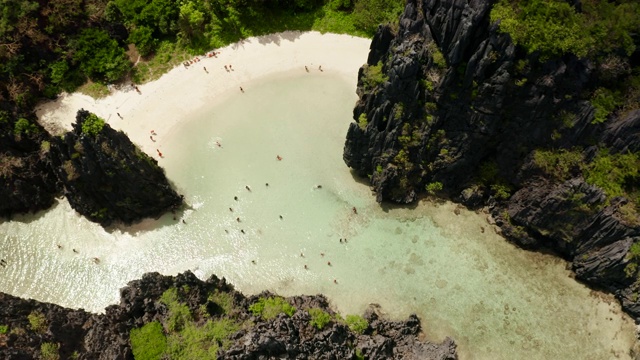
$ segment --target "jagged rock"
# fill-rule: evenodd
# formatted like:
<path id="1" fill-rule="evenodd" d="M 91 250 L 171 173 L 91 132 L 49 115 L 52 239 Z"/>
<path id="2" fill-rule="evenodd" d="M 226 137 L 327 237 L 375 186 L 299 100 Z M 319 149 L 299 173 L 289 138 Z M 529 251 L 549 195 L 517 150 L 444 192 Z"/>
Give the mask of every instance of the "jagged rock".
<path id="1" fill-rule="evenodd" d="M 143 152 L 133 144 L 123 132 L 116 132 L 106 123 L 95 135 L 82 130 L 91 113 L 80 109 L 72 131 L 67 133 L 63 139 L 59 139 L 52 144 L 51 159 L 59 180 L 63 185 L 65 195 L 74 209 L 91 220 L 106 226 L 116 221 L 129 224 L 147 217 L 157 217 L 170 210 L 175 209 L 182 204 L 182 198 L 173 190 L 161 168 L 157 165 L 157 161 Z"/>
<path id="2" fill-rule="evenodd" d="M 318 329 L 310 324 L 311 317 L 307 309 L 316 308 L 335 316 L 324 295 L 289 297 L 288 302 L 296 306 L 297 310 L 290 318 L 283 313 L 268 321 L 250 313 L 249 306 L 262 297 L 275 296 L 268 292 L 247 298 L 234 290 L 232 286 L 212 275 L 207 281 L 201 281 L 192 273 L 188 271 L 174 277 L 151 273 L 145 274 L 142 279 L 133 281 L 121 290 L 121 304 L 107 307 L 105 314 L 92 314 L 79 310 L 66 309 L 59 306 L 21 299 L 0 293 L 0 318 L 9 326 L 10 336 L 0 334 L 0 357 L 8 359 L 38 359 L 41 344 L 47 342 L 59 344 L 61 358 L 69 358 L 75 352 L 78 359 L 88 360 L 103 359 L 129 360 L 133 359 L 129 335 L 132 330 L 152 321 L 166 322 L 169 316 L 165 305 L 160 302 L 161 296 L 169 289 L 175 289 L 180 302 L 186 305 L 192 314 L 199 314 L 213 292 L 224 292 L 230 296 L 236 309 L 234 313 L 219 316 L 245 321 L 246 325 L 229 337 L 230 346 L 218 349 L 218 359 L 356 359 L 356 348 L 372 359 L 456 359 L 456 344 L 448 337 L 441 345 L 420 340 L 420 321 L 414 314 L 405 322 L 388 321 L 376 316 L 368 330 L 364 334 L 356 335 L 343 323 L 334 319 L 322 329 Z M 40 311 L 46 320 L 45 331 L 40 333 L 30 330 L 27 316 L 34 310 Z M 19 328 L 25 329 L 19 336 L 13 333 Z"/>
<path id="3" fill-rule="evenodd" d="M 608 197 L 603 190 L 587 183 L 578 169 L 572 169 L 561 179 L 543 172 L 535 161 L 535 151 L 541 149 L 581 149 L 586 164 L 591 161 L 606 147 L 612 154 L 640 151 L 640 110 L 631 109 L 612 114 L 603 125 L 594 123 L 595 109 L 588 95 L 605 82 L 622 80 L 608 77 L 598 62 L 568 54 L 552 59 L 541 59 L 537 53 L 530 54 L 515 45 L 488 17 L 493 1 L 445 0 L 409 0 L 395 32 L 389 27 L 379 27 L 367 63 L 358 73 L 358 99 L 346 137 L 343 159 L 359 176 L 368 176 L 378 202 L 387 201 L 407 203 L 416 201 L 430 183 L 442 183 L 444 194 L 472 208 L 487 206 L 499 227 L 495 230 L 524 248 L 551 250 L 573 262 L 579 277 L 591 284 L 621 294 L 628 294 L 625 288 L 632 285 L 624 271 L 630 239 L 639 239 L 640 227 L 628 209 L 625 221 L 620 209 L 628 200 Z M 637 315 L 638 296 L 619 295 L 626 310 Z M 383 80 L 371 81 L 370 69 L 379 63 Z"/>
<path id="4" fill-rule="evenodd" d="M 37 124 L 35 120 L 29 121 L 35 129 L 27 133 L 15 134 L 14 123 L 7 118 L 0 120 L 0 178 L 3 184 L 0 188 L 0 217 L 9 217 L 14 214 L 32 212 L 48 208 L 53 204 L 55 196 L 59 193 L 56 184 L 57 180 L 52 169 L 49 165 L 48 155 L 51 138 L 42 127 Z"/>

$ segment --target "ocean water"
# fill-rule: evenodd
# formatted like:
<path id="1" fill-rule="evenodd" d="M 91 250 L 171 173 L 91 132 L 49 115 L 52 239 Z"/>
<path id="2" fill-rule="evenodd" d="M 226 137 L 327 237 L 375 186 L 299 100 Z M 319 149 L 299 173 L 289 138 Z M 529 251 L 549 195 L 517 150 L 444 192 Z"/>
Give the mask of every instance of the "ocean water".
<path id="1" fill-rule="evenodd" d="M 239 290 L 251 295 L 268 289 L 282 295 L 324 293 L 339 312 L 361 314 L 370 303 L 377 303 L 391 318 L 403 318 L 414 312 L 421 317 L 427 338 L 437 341 L 450 334 L 458 343 L 462 359 L 627 359 L 634 342 L 633 325 L 612 298 L 592 291 L 573 280 L 563 261 L 547 255 L 521 251 L 497 235 L 482 215 L 462 209 L 455 215 L 456 204 L 424 201 L 410 208 L 377 204 L 367 184 L 353 175 L 342 160 L 344 140 L 357 96 L 349 82 L 325 72 L 300 75 L 275 74 L 246 85 L 244 94 L 229 94 L 216 100 L 173 129 L 154 129 L 170 133 L 160 149 L 166 157 L 160 161 L 168 176 L 190 204 L 184 212 L 128 227 L 105 230 L 77 216 L 66 201 L 60 201 L 54 209 L 0 224 L 0 255 L 9 265 L 0 270 L 0 291 L 98 312 L 118 300 L 118 289 L 149 270 L 172 275 L 189 269 L 203 279 L 212 274 L 227 278 Z"/>

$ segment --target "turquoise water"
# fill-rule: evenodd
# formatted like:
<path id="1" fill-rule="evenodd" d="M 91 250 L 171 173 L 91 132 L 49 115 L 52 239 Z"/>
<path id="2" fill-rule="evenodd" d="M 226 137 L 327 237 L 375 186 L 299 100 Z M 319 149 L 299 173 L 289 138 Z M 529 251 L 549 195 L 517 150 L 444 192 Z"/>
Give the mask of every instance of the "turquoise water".
<path id="1" fill-rule="evenodd" d="M 171 133 L 161 147 L 168 176 L 192 206 L 175 220 L 169 215 L 128 228 L 105 230 L 78 217 L 64 201 L 51 211 L 0 224 L 0 246 L 9 265 L 0 275 L 0 291 L 97 311 L 118 300 L 117 289 L 149 270 L 171 275 L 189 269 L 203 279 L 212 274 L 225 277 L 240 290 L 250 294 L 269 289 L 283 295 L 324 293 L 342 313 L 361 313 L 369 303 L 378 303 L 392 317 L 421 316 L 427 337 L 437 341 L 448 335 L 457 339 L 462 359 L 595 359 L 628 358 L 633 343 L 633 324 L 609 298 L 594 293 L 572 280 L 564 262 L 550 256 L 522 251 L 498 237 L 482 215 L 464 210 L 455 216 L 456 204 L 424 202 L 411 209 L 378 205 L 366 184 L 353 176 L 342 160 L 342 149 L 356 96 L 350 84 L 325 72 L 300 76 L 277 74 L 245 86 L 246 93 L 218 99 L 192 119 L 172 129 L 155 129 Z M 100 264 L 93 263 L 91 257 L 100 257 Z"/>

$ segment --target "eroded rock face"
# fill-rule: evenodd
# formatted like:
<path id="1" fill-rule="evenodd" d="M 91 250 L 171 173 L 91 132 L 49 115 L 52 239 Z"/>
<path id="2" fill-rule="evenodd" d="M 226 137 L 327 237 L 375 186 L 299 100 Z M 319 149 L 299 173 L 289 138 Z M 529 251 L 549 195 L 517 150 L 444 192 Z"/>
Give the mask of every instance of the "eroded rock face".
<path id="1" fill-rule="evenodd" d="M 6 118 L 0 120 L 0 184 L 0 217 L 9 217 L 14 214 L 32 212 L 45 209 L 51 206 L 58 191 L 56 184 L 57 180 L 50 166 L 48 157 L 50 142 L 50 138 L 44 129 L 39 126 L 32 119 L 33 129 L 28 132 L 17 133 L 13 123 Z"/>
<path id="2" fill-rule="evenodd" d="M 551 175 L 536 164 L 534 154 L 537 149 L 578 149 L 586 164 L 605 148 L 613 155 L 640 151 L 640 111 L 634 110 L 614 114 L 601 124 L 593 124 L 595 110 L 586 97 L 602 84 L 606 76 L 593 61 L 569 55 L 545 61 L 519 48 L 489 20 L 492 1 L 454 0 L 409 0 L 395 32 L 390 26 L 381 26 L 373 40 L 367 64 L 359 71 L 358 90 L 359 99 L 354 110 L 354 120 L 347 133 L 343 157 L 347 165 L 363 176 L 369 176 L 378 201 L 413 203 L 431 185 L 442 184 L 442 194 L 473 208 L 487 206 L 507 238 L 528 249 L 550 249 L 572 262 L 579 279 L 616 293 L 629 313 L 640 317 L 637 272 L 630 262 L 638 262 L 628 251 L 640 238 L 640 221 L 622 210 L 629 201 L 623 198 L 608 198 L 602 189 L 587 183 L 579 169 L 571 168 L 561 177 Z"/>
<path id="3" fill-rule="evenodd" d="M 153 273 L 145 274 L 142 279 L 130 282 L 121 292 L 121 302 L 106 309 L 105 314 L 92 314 L 79 310 L 66 309 L 56 305 L 21 299 L 0 293 L 0 319 L 7 325 L 6 334 L 0 334 L 0 354 L 3 359 L 37 359 L 41 354 L 42 344 L 53 344 L 62 358 L 93 359 L 133 359 L 129 336 L 131 330 L 153 321 L 165 324 L 170 316 L 167 305 L 159 300 L 168 289 L 175 289 L 181 303 L 185 304 L 196 321 L 201 323 L 207 319 L 230 319 L 247 324 L 230 336 L 230 344 L 217 350 L 218 359 L 356 359 L 356 352 L 370 359 L 457 360 L 455 343 L 448 337 L 441 345 L 419 340 L 421 329 L 419 320 L 414 314 L 405 321 L 390 321 L 383 319 L 373 307 L 363 316 L 370 324 L 362 334 L 354 333 L 347 325 L 333 320 L 321 330 L 310 324 L 311 316 L 307 309 L 320 309 L 328 314 L 335 315 L 322 295 L 292 297 L 285 300 L 297 309 L 291 317 L 281 314 L 268 321 L 249 312 L 249 306 L 260 298 L 274 296 L 268 292 L 248 298 L 237 292 L 228 283 L 213 276 L 206 281 L 199 280 L 190 271 L 173 277 Z M 231 312 L 226 314 L 216 305 L 210 295 L 215 292 L 228 294 L 233 306 Z M 34 314 L 41 317 L 36 328 L 28 318 Z"/>
<path id="4" fill-rule="evenodd" d="M 80 110 L 72 131 L 65 134 L 62 139 L 55 139 L 51 151 L 51 161 L 63 189 L 65 195 L 74 209 L 91 220 L 106 226 L 116 221 L 129 224 L 148 217 L 157 217 L 169 210 L 175 209 L 182 204 L 182 197 L 173 190 L 162 168 L 158 166 L 157 161 L 143 152 L 133 144 L 123 132 L 116 132 L 107 123 L 96 133 L 88 133 L 82 126 L 92 114 L 84 110 Z"/>

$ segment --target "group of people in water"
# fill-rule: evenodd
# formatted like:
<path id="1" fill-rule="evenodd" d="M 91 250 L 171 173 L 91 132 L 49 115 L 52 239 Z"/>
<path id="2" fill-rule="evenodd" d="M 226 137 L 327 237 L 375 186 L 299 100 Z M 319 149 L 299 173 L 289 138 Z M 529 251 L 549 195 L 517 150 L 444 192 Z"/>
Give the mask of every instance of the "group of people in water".
<path id="1" fill-rule="evenodd" d="M 339 238 L 339 244 L 347 244 L 348 242 L 347 238 Z M 245 185 L 245 189 L 249 192 L 252 192 L 252 188 L 248 185 Z M 356 206 L 354 206 L 351 210 L 354 214 L 358 214 Z M 322 185 L 315 185 L 313 189 L 322 189 Z M 303 266 L 305 270 L 309 270 L 311 268 L 305 263 Z M 237 224 L 242 222 L 241 218 L 237 216 L 236 220 Z M 276 158 L 279 162 L 283 158 L 278 154 Z M 252 260 L 251 259 L 251 263 L 255 265 L 257 264 L 256 259 Z M 234 201 L 239 201 L 239 197 L 234 195 Z M 246 234 L 245 229 L 240 229 L 241 234 Z M 301 252 L 300 255 L 301 258 L 305 258 L 304 252 Z M 228 207 L 230 212 L 234 212 L 234 209 L 232 207 Z M 325 252 L 321 252 L 319 256 L 323 257 L 325 256 Z M 327 266 L 332 266 L 331 261 L 327 261 Z M 333 279 L 334 284 L 338 284 L 337 279 Z M 284 219 L 282 215 L 279 215 L 279 219 L 282 220 Z M 265 187 L 269 187 L 269 183 L 265 183 Z M 229 234 L 229 230 L 225 229 L 225 233 Z"/>

